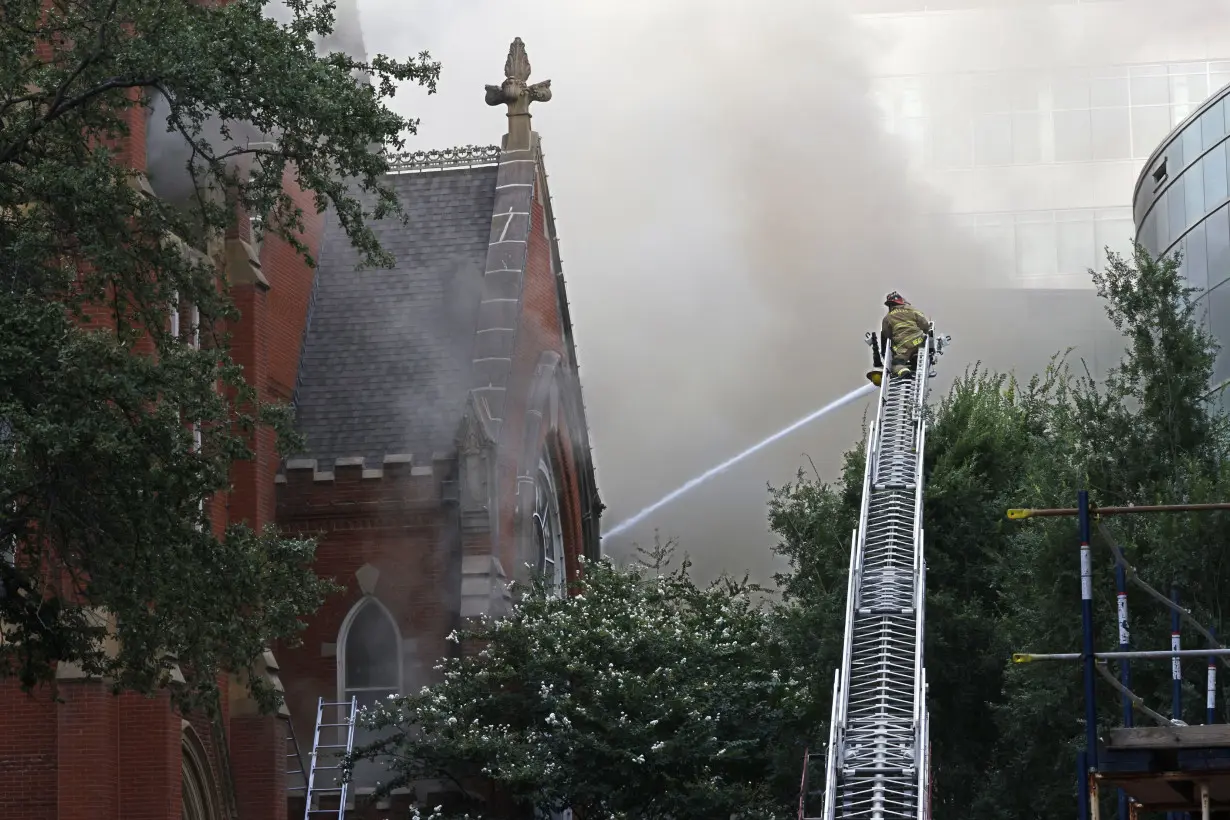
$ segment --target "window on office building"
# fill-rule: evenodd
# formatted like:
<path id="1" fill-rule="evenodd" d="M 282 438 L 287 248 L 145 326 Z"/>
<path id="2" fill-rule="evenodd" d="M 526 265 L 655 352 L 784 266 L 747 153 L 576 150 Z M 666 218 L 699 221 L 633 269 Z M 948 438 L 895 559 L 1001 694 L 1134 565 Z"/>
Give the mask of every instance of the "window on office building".
<path id="1" fill-rule="evenodd" d="M 991 274 L 1010 277 L 1023 285 L 1037 279 L 1052 284 L 1062 279 L 1077 287 L 1091 287 L 1089 269 L 1102 269 L 1107 263 L 1106 248 L 1130 259 L 1134 227 L 1129 208 L 1023 212 L 1014 214 L 963 214 L 957 221 L 958 227 L 980 245 L 994 269 Z M 1230 256 L 1230 230 L 1225 236 L 1226 253 Z"/>
<path id="2" fill-rule="evenodd" d="M 1043 73 L 1006 72 L 882 78 L 876 81 L 876 92 L 892 132 L 899 134 L 901 121 L 911 120 L 912 145 L 927 145 L 922 161 L 934 168 L 952 168 L 1141 159 L 1149 156 L 1170 131 L 1217 90 L 1230 83 L 1230 61 L 1068 69 Z M 1226 135 L 1230 128 L 1224 104 L 1202 115 L 1201 123 L 1176 150 L 1191 159 Z"/>
<path id="3" fill-rule="evenodd" d="M 1230 338 L 1230 282 L 1210 291 L 1206 296 L 1208 313 L 1209 331 L 1215 339 L 1221 340 L 1224 346 Z M 1230 345 L 1225 345 L 1219 353 L 1215 362 L 1212 382 L 1215 386 L 1230 377 Z"/>
<path id="4" fill-rule="evenodd" d="M 1224 206 L 1207 218 L 1204 224 L 1206 245 L 1206 254 L 1208 273 L 1208 287 L 1216 287 L 1230 279 L 1230 211 Z M 1230 340 L 1226 340 L 1227 346 L 1230 347 Z"/>

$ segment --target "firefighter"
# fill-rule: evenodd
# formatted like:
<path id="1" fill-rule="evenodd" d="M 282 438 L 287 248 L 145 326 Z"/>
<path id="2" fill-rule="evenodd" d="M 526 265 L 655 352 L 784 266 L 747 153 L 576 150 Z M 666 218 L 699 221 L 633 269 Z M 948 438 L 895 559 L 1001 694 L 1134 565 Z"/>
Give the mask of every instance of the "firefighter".
<path id="1" fill-rule="evenodd" d="M 917 356 L 918 349 L 929 331 L 930 321 L 923 313 L 912 306 L 897 292 L 893 291 L 886 296 L 885 305 L 889 309 L 882 322 L 881 340 L 891 339 L 891 374 L 896 377 L 909 375 Z"/>

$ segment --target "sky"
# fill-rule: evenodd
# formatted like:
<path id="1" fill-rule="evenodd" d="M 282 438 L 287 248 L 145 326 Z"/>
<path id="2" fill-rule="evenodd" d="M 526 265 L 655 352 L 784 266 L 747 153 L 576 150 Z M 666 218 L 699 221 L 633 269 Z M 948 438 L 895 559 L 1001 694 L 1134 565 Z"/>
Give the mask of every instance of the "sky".
<path id="1" fill-rule="evenodd" d="M 870 89 L 873 62 L 909 61 L 891 25 L 867 26 L 849 15 L 837 0 L 774 0 L 773 4 L 707 0 L 522 0 L 356 0 L 343 0 L 339 14 L 360 21 L 366 53 L 406 56 L 427 48 L 444 66 L 436 95 L 408 86 L 389 105 L 421 120 L 412 149 L 496 143 L 505 130 L 504 109 L 483 104 L 484 85 L 501 83 L 509 42 L 520 35 L 534 70 L 530 82 L 551 79 L 554 98 L 531 108 L 549 172 L 606 527 L 616 524 L 698 474 L 860 385 L 870 361 L 862 334 L 879 326 L 884 292 L 898 289 L 955 339 L 936 390 L 973 362 L 1028 369 L 1076 338 L 1076 329 L 1024 313 L 1003 297 L 978 296 L 985 288 L 1008 286 L 1008 276 L 944 220 L 925 217 L 948 208 L 946 196 L 908 172 L 905 147 L 888 134 Z M 844 451 L 858 442 L 869 401 L 859 401 L 786 438 L 603 546 L 617 557 L 652 541 L 655 529 L 691 556 L 699 576 L 747 572 L 763 582 L 778 568 L 766 522 L 767 486 L 791 481 L 800 468 L 834 479 Z M 1036 29 L 1013 52 L 1036 60 L 1072 61 L 1084 41 Z M 1130 41 L 1145 36 L 1146 6 L 1131 4 L 1142 26 L 1123 25 L 1101 48 L 1130 50 Z M 1204 10 L 1179 0 L 1174 13 L 1187 33 L 1209 24 Z M 994 67 L 995 51 L 982 42 L 966 56 L 981 68 Z M 1183 45 L 1172 30 L 1162 37 Z"/>

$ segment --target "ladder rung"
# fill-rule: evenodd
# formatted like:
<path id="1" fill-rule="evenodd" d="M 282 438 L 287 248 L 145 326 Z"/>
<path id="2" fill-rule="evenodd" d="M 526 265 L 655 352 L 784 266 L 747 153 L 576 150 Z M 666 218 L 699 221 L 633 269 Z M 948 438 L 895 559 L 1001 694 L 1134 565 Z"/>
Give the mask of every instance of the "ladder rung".
<path id="1" fill-rule="evenodd" d="M 316 747 L 316 749 L 327 749 L 346 748 L 349 746 L 346 744 L 321 744 Z"/>
<path id="2" fill-rule="evenodd" d="M 319 771 L 330 770 L 339 770 L 343 768 L 342 766 L 314 766 L 312 769 L 313 772 Z"/>
<path id="3" fill-rule="evenodd" d="M 336 706 L 350 706 L 352 705 L 351 701 L 346 701 L 342 702 L 323 702 L 318 705 L 323 707 Z"/>
<path id="4" fill-rule="evenodd" d="M 895 776 L 913 776 L 914 772 L 914 767 L 892 767 L 880 768 L 871 768 L 843 769 L 843 777 Z"/>

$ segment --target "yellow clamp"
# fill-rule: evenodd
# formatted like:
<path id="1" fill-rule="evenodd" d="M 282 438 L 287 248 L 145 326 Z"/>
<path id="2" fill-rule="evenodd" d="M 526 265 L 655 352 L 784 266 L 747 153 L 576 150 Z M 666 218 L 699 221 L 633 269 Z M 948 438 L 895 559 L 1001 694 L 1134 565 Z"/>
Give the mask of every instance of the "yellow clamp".
<path id="1" fill-rule="evenodd" d="M 1033 661 L 1033 655 L 1026 653 L 1014 653 L 1012 656 L 1012 662 L 1015 664 L 1027 663 Z"/>
<path id="2" fill-rule="evenodd" d="M 1007 512 L 1007 518 L 1010 520 L 1022 520 L 1031 517 L 1033 511 L 1030 509 L 1009 509 Z"/>

